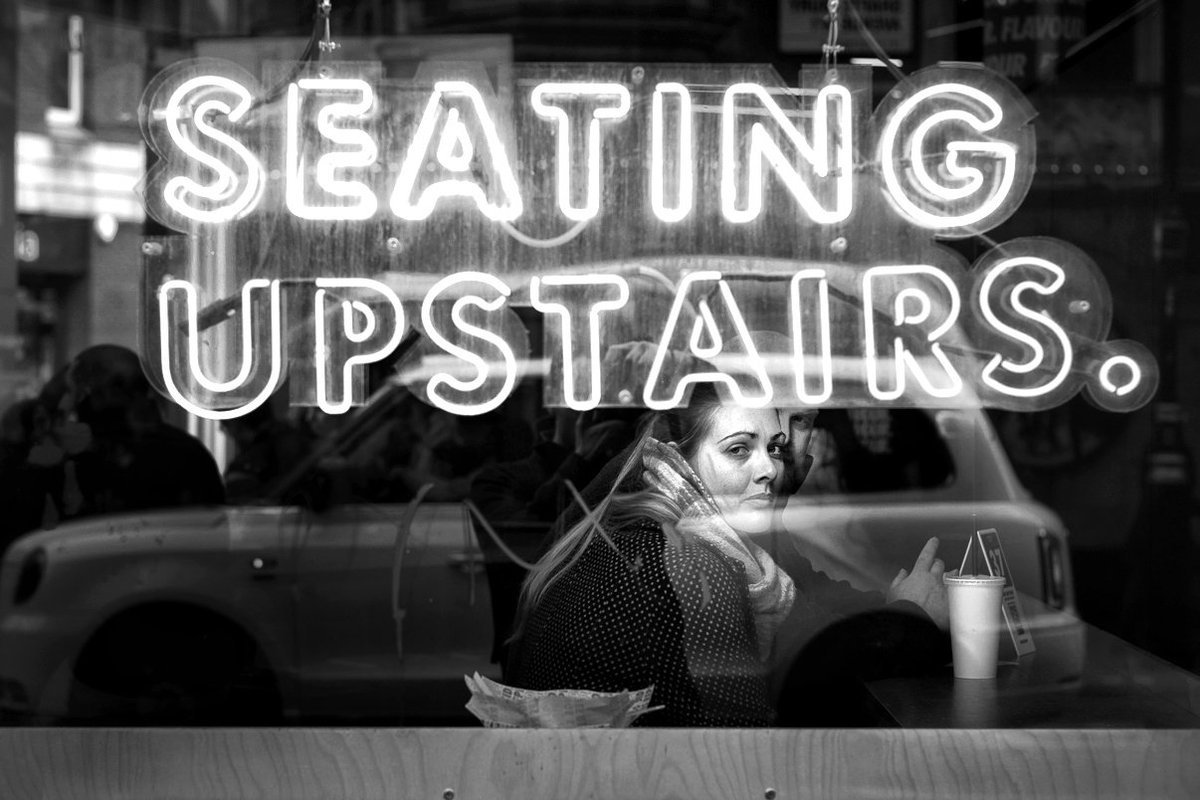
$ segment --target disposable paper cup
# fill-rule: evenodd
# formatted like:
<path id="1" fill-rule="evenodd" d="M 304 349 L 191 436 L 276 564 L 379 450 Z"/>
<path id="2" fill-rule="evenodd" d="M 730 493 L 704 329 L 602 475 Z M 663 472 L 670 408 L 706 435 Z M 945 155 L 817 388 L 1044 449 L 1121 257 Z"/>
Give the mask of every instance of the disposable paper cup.
<path id="1" fill-rule="evenodd" d="M 944 582 L 947 587 L 954 672 L 955 678 L 972 679 L 987 679 L 996 677 L 998 657 L 999 635 L 1002 625 L 1001 601 L 1005 578 L 988 576 L 955 576 L 945 575 Z"/>

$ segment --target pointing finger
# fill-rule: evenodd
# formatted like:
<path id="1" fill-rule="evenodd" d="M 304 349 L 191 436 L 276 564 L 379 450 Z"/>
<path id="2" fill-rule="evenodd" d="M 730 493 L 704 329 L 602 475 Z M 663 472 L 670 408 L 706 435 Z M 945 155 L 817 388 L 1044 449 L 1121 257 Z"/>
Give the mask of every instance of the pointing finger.
<path id="1" fill-rule="evenodd" d="M 913 571 L 928 571 L 931 567 L 935 557 L 939 544 L 939 540 L 935 537 L 931 537 L 927 542 L 918 556 L 914 564 Z"/>

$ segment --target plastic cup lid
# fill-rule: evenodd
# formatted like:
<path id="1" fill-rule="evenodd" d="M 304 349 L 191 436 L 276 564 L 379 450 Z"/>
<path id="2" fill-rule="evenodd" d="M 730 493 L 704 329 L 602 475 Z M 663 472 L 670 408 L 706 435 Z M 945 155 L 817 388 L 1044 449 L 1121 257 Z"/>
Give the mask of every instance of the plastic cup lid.
<path id="1" fill-rule="evenodd" d="M 1003 586 L 1007 580 L 1002 576 L 978 575 L 943 575 L 943 581 L 947 584 L 953 584 L 961 586 Z"/>

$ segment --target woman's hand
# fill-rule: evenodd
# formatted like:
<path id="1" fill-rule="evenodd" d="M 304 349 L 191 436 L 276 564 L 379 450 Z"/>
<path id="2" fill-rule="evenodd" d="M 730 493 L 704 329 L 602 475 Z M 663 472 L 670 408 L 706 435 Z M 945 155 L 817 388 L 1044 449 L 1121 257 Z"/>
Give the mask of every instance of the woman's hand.
<path id="1" fill-rule="evenodd" d="M 887 601 L 907 600 L 918 604 L 942 630 L 948 629 L 948 615 L 947 592 L 942 579 L 945 572 L 945 566 L 941 559 L 935 558 L 939 542 L 936 537 L 929 539 L 914 563 L 911 573 L 907 570 L 901 569 L 893 581 L 887 593 Z"/>

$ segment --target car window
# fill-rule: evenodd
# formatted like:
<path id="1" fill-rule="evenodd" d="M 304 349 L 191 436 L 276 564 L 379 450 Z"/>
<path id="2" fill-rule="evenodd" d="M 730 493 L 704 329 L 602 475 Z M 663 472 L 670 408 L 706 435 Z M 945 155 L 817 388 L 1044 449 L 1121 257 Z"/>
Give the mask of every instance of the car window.
<path id="1" fill-rule="evenodd" d="M 486 465 L 526 457 L 533 444 L 533 423 L 525 419 L 523 396 L 489 414 L 472 417 L 457 416 L 424 403 L 402 387 L 384 384 L 367 404 L 341 419 L 312 411 L 295 409 L 260 423 L 259 431 L 245 440 L 245 449 L 239 450 L 225 471 L 227 484 L 238 482 L 240 465 L 270 463 L 254 481 L 246 482 L 242 491 L 230 491 L 231 503 L 316 503 L 323 507 L 347 503 L 398 503 L 410 501 L 427 485 L 426 500 L 443 502 L 466 500 L 473 476 Z"/>
<path id="2" fill-rule="evenodd" d="M 950 450 L 933 418 L 928 411 L 920 409 L 855 408 L 823 410 L 816 419 L 816 431 L 811 449 L 813 465 L 801 491 L 808 494 L 861 493 L 930 489 L 948 485 L 954 481 L 956 469 Z"/>

